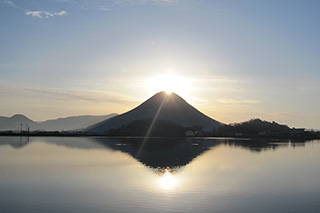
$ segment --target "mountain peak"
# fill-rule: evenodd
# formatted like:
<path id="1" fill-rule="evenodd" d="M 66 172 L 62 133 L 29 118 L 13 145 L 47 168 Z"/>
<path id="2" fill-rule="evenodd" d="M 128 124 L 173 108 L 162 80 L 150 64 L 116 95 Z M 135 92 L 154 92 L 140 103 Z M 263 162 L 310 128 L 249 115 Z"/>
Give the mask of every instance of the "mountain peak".
<path id="1" fill-rule="evenodd" d="M 33 121 L 24 115 L 22 114 L 16 114 L 9 118 L 11 120 L 18 120 L 22 122 L 33 122 L 31 123 L 35 122 Z"/>
<path id="2" fill-rule="evenodd" d="M 107 132 L 111 129 L 116 129 L 120 127 L 128 124 L 134 121 L 148 119 L 159 119 L 173 122 L 183 127 L 202 126 L 204 131 L 208 131 L 210 132 L 217 127 L 221 126 L 221 123 L 215 120 L 208 117 L 186 102 L 185 100 L 175 93 L 168 93 L 163 91 L 158 93 L 157 93 L 147 100 L 135 108 L 125 113 L 94 125 L 87 128 L 87 131 L 102 132 L 100 133 Z"/>
<path id="3" fill-rule="evenodd" d="M 162 92 L 159 92 L 154 95 L 150 98 L 147 100 L 158 99 L 162 99 L 167 98 L 165 99 L 172 98 L 170 99 L 178 97 L 182 99 L 182 98 L 175 93 L 173 92 L 169 93 L 165 91 L 160 91 Z"/>
<path id="4" fill-rule="evenodd" d="M 181 98 L 179 95 L 174 92 L 172 92 L 162 91 L 157 93 L 154 95 L 158 95 L 158 94 L 166 96 L 177 96 Z"/>
<path id="5" fill-rule="evenodd" d="M 0 125 L 0 128 L 6 130 L 21 130 L 22 126 L 23 128 L 23 130 L 27 130 L 29 126 L 32 129 L 36 129 L 38 126 L 38 124 L 30 119 L 24 115 L 20 114 L 16 114 L 4 120 L 3 119 Z"/>
<path id="6" fill-rule="evenodd" d="M 11 117 L 12 118 L 19 117 L 23 118 L 27 118 L 25 115 L 21 114 L 16 114 Z"/>
<path id="7" fill-rule="evenodd" d="M 174 97 L 178 97 L 182 98 L 180 96 L 173 92 L 169 93 L 165 91 L 160 91 L 162 92 L 159 92 L 155 94 L 151 97 L 148 99 L 157 98 L 161 98 L 159 97 L 163 98 L 170 97 L 176 96 Z"/>

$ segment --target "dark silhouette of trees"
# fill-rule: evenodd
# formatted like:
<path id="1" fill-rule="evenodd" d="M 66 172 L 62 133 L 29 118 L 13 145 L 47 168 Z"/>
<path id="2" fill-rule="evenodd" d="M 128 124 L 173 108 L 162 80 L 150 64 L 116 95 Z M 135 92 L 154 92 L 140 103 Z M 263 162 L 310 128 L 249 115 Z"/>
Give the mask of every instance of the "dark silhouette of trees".
<path id="1" fill-rule="evenodd" d="M 140 136 L 161 137 L 183 137 L 185 133 L 185 129 L 182 127 L 173 122 L 169 121 L 166 120 L 158 119 L 153 122 L 153 120 L 151 119 L 144 119 L 142 120 L 136 120 L 132 122 L 117 129 L 110 129 L 107 133 L 108 135 L 113 136 Z"/>
<path id="2" fill-rule="evenodd" d="M 272 134 L 276 133 L 281 134 L 285 134 L 289 133 L 291 129 L 286 125 L 282 125 L 275 122 L 262 121 L 261 119 L 252 119 L 250 120 L 245 122 L 232 124 L 221 126 L 218 130 L 220 134 L 233 134 L 240 133 L 244 135 L 251 136 L 255 136 L 263 133 L 266 134 Z"/>

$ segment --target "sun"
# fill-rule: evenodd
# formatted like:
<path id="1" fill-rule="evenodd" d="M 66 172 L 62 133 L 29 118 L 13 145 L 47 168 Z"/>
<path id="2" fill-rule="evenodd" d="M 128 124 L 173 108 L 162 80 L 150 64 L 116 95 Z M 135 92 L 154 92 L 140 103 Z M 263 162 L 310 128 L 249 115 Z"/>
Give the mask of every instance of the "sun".
<path id="1" fill-rule="evenodd" d="M 192 84 L 191 79 L 181 76 L 169 74 L 162 74 L 155 76 L 146 80 L 146 87 L 150 92 L 154 93 L 162 91 L 165 91 L 167 94 L 176 93 L 180 95 L 187 95 L 187 94 L 192 88 Z"/>

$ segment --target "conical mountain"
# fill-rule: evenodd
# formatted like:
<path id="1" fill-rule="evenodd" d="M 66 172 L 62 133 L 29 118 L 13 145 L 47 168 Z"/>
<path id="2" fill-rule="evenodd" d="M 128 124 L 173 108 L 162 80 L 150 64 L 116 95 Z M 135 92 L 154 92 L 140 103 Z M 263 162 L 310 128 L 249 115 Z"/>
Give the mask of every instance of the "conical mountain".
<path id="1" fill-rule="evenodd" d="M 104 133 L 111 129 L 115 129 L 128 124 L 132 122 L 137 120 L 152 119 L 158 119 L 165 120 L 176 123 L 182 127 L 202 126 L 204 131 L 210 132 L 223 124 L 205 115 L 189 104 L 183 99 L 175 93 L 168 94 L 165 92 L 161 92 L 156 94 L 147 100 L 137 107 L 123 114 L 114 117 L 91 126 L 86 129 L 88 131 L 100 133 Z"/>

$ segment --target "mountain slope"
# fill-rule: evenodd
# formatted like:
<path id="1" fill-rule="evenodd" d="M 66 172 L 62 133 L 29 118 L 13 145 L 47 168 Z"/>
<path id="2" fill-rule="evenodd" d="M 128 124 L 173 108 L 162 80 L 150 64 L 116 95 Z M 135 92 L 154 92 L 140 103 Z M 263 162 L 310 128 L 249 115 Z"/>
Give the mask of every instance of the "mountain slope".
<path id="1" fill-rule="evenodd" d="M 0 127 L 1 129 L 1 124 L 6 120 L 10 117 L 8 117 L 0 116 Z"/>
<path id="2" fill-rule="evenodd" d="M 56 119 L 52 120 L 48 120 L 43 122 L 36 122 L 21 114 L 17 114 L 11 117 L 0 116 L 0 130 L 6 130 L 21 131 L 21 123 L 22 125 L 22 130 L 25 131 L 30 127 L 30 131 L 40 130 L 49 131 L 78 130 L 83 129 L 89 126 L 102 121 L 118 115 L 114 113 L 113 114 L 98 116 L 84 115 L 86 116 L 74 116 L 63 118 Z"/>
<path id="3" fill-rule="evenodd" d="M 73 116 L 64 118 L 60 118 L 52 120 L 48 120 L 43 122 L 38 123 L 40 124 L 39 128 L 40 130 L 53 131 L 61 131 L 66 130 L 64 131 L 73 130 L 78 130 L 83 129 L 89 126 L 105 120 L 115 116 L 118 114 L 108 114 L 110 115 L 96 116 L 87 115 L 81 116 Z"/>
<path id="4" fill-rule="evenodd" d="M 183 127 L 191 127 L 197 125 L 203 127 L 203 131 L 211 131 L 221 126 L 222 124 L 216 120 L 212 119 L 200 112 L 189 104 L 183 99 L 175 93 L 168 94 L 165 92 L 161 92 L 156 94 L 146 101 L 137 107 L 125 113 L 94 125 L 87 128 L 86 131 L 89 131 L 101 133 L 106 132 L 111 129 L 120 127 L 128 124 L 135 120 L 152 119 L 156 118 L 159 119 L 171 121 Z"/>
<path id="5" fill-rule="evenodd" d="M 1 119 L 2 122 L 0 124 L 0 129 L 5 130 L 21 130 L 21 123 L 22 125 L 22 130 L 27 130 L 29 126 L 30 128 L 30 130 L 36 130 L 38 127 L 38 123 L 35 122 L 25 116 L 21 114 L 15 114 L 17 115 L 13 115 L 13 116 L 6 119 Z"/>

